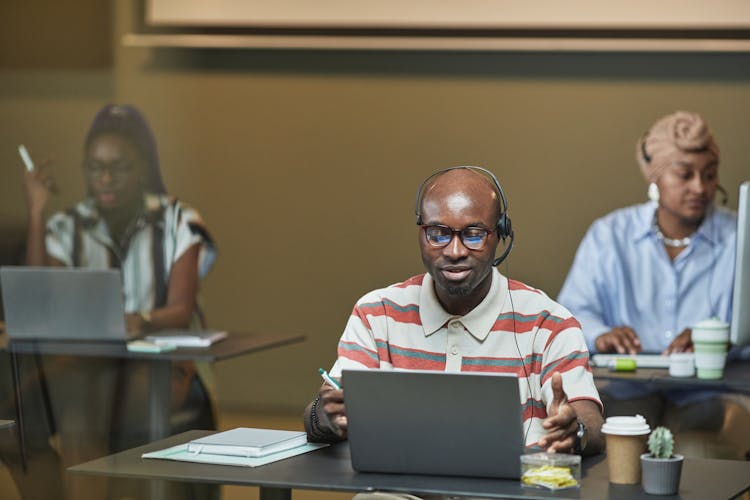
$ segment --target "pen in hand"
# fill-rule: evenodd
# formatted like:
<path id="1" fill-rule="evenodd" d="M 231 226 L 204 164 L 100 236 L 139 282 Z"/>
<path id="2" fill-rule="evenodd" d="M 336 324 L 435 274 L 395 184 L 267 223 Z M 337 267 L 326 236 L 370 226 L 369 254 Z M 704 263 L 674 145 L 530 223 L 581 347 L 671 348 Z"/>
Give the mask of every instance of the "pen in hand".
<path id="1" fill-rule="evenodd" d="M 18 147 L 19 154 L 26 168 L 26 170 L 30 172 L 34 170 L 35 166 L 27 150 L 23 144 L 20 144 Z"/>
<path id="2" fill-rule="evenodd" d="M 341 389 L 341 388 L 340 384 L 333 379 L 324 369 L 320 368 L 318 370 L 321 375 L 321 376 L 326 383 L 335 389 Z"/>

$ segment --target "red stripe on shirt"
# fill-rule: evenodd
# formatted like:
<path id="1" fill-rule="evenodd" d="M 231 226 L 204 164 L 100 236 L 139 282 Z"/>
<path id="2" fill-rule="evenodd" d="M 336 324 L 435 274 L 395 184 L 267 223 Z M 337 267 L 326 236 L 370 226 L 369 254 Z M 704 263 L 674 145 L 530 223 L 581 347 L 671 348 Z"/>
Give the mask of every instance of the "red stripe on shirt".
<path id="1" fill-rule="evenodd" d="M 579 357 L 581 358 L 569 359 L 563 359 L 560 363 L 555 365 L 555 369 L 553 371 L 549 371 L 542 379 L 541 384 L 544 385 L 546 381 L 550 379 L 553 373 L 557 372 L 562 373 L 570 371 L 577 367 L 581 367 L 585 370 L 590 371 L 587 357 Z M 548 365 L 555 364 L 554 360 Z"/>
<path id="2" fill-rule="evenodd" d="M 383 316 L 390 318 L 399 323 L 407 324 L 422 325 L 418 307 L 414 304 L 409 304 L 405 306 L 398 305 L 409 310 L 403 311 L 397 309 L 389 303 L 378 303 L 376 304 L 360 305 L 354 308 L 359 310 L 359 314 L 376 317 Z"/>
<path id="3" fill-rule="evenodd" d="M 549 329 L 551 333 L 546 341 L 544 349 L 546 350 L 551 344 L 554 339 L 562 332 L 567 329 L 572 328 L 576 329 L 581 330 L 581 326 L 579 322 L 573 317 L 569 317 L 559 322 L 555 322 L 547 321 L 543 323 L 543 327 Z"/>
<path id="4" fill-rule="evenodd" d="M 415 286 L 413 285 L 421 286 L 424 280 L 425 274 L 421 274 L 413 277 L 401 283 L 393 285 L 394 288 L 405 288 L 409 286 Z"/>
<path id="5" fill-rule="evenodd" d="M 369 368 L 379 368 L 379 362 L 367 353 L 377 354 L 372 351 L 364 348 L 358 344 L 351 342 L 345 342 L 341 341 L 337 351 L 339 357 L 343 357 L 354 361 L 364 365 Z M 346 345 L 351 345 L 355 349 L 346 349 Z"/>
<path id="6" fill-rule="evenodd" d="M 542 294 L 538 289 L 531 287 L 519 281 L 508 279 L 508 289 L 512 291 L 519 290 L 523 290 L 539 294 Z"/>
<path id="7" fill-rule="evenodd" d="M 545 407 L 528 406 L 524 409 L 522 417 L 524 423 L 532 417 L 542 419 L 546 419 L 548 415 Z M 543 404 L 544 403 L 537 400 L 533 400 Z"/>

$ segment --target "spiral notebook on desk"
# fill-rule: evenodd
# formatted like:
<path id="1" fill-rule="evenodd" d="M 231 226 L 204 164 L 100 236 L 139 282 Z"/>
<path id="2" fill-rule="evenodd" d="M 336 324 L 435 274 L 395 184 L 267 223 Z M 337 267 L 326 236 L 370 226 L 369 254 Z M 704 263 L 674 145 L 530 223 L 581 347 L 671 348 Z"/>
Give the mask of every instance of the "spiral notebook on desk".
<path id="1" fill-rule="evenodd" d="M 320 443 L 307 443 L 306 432 L 282 430 L 249 428 L 237 428 L 227 431 L 208 435 L 174 447 L 142 454 L 142 458 L 161 459 L 221 465 L 256 467 L 319 449 L 329 445 Z"/>
<path id="2" fill-rule="evenodd" d="M 281 430 L 250 428 L 236 428 L 190 441 L 187 448 L 189 452 L 197 454 L 203 453 L 207 454 L 240 456 L 249 457 L 261 457 L 307 444 L 306 432 Z"/>

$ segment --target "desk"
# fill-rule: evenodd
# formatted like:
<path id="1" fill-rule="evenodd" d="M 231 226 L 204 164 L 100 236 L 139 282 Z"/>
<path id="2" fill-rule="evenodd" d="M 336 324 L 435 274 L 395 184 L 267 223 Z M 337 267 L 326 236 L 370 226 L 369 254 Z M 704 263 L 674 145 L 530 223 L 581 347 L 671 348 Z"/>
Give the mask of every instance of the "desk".
<path id="1" fill-rule="evenodd" d="M 170 384 L 171 362 L 184 360 L 208 362 L 215 362 L 262 350 L 303 341 L 305 336 L 300 335 L 248 334 L 230 333 L 227 338 L 206 348 L 180 348 L 173 351 L 158 353 L 140 353 L 128 351 L 124 342 L 98 342 L 24 341 L 14 341 L 9 343 L 5 335 L 0 341 L 0 348 L 10 352 L 13 366 L 13 376 L 16 393 L 16 401 L 19 443 L 23 467 L 26 468 L 26 448 L 24 440 L 23 417 L 20 390 L 20 383 L 15 355 L 61 355 L 123 359 L 147 360 L 149 384 L 148 395 L 148 425 L 150 442 L 170 435 Z M 159 481 L 150 483 L 151 498 L 164 498 L 164 484 Z M 45 384 L 42 391 L 46 391 Z"/>
<path id="2" fill-rule="evenodd" d="M 90 343 L 86 342 L 36 341 L 14 341 L 9 343 L 6 336 L 0 342 L 0 349 L 7 350 L 13 354 L 52 355 L 63 355 L 125 359 L 149 360 L 149 440 L 159 439 L 169 435 L 170 402 L 170 380 L 171 362 L 176 361 L 186 361 L 215 362 L 258 351 L 302 341 L 305 337 L 301 335 L 248 334 L 230 333 L 227 338 L 206 348 L 180 348 L 173 351 L 158 353 L 138 353 L 128 351 L 124 342 L 106 342 Z M 19 417 L 19 427 L 23 426 L 22 417 Z"/>
<path id="3" fill-rule="evenodd" d="M 718 380 L 706 380 L 695 377 L 681 378 L 670 376 L 667 368 L 639 368 L 634 372 L 616 372 L 600 367 L 592 367 L 594 379 L 622 380 L 640 382 L 648 382 L 661 388 L 668 388 L 687 387 L 711 390 L 729 391 L 750 394 L 750 361 L 734 361 L 726 365 L 723 378 Z"/>
<path id="4" fill-rule="evenodd" d="M 357 492 L 378 490 L 422 494 L 437 494 L 475 496 L 490 498 L 530 498 L 655 499 L 644 493 L 639 485 L 627 486 L 609 485 L 607 464 L 603 455 L 583 460 L 583 485 L 581 490 L 569 490 L 557 493 L 522 488 L 517 480 L 505 480 L 412 475 L 357 473 L 351 467 L 348 443 L 341 443 L 309 453 L 256 468 L 224 466 L 139 458 L 142 453 L 166 448 L 209 434 L 205 431 L 190 431 L 160 441 L 95 460 L 69 468 L 70 472 L 108 476 L 254 486 L 260 487 L 260 500 L 291 499 L 291 489 L 302 489 Z M 660 497 L 666 500 L 678 498 L 682 500 L 732 498 L 750 489 L 750 462 L 689 458 L 685 460 L 679 497 Z"/>

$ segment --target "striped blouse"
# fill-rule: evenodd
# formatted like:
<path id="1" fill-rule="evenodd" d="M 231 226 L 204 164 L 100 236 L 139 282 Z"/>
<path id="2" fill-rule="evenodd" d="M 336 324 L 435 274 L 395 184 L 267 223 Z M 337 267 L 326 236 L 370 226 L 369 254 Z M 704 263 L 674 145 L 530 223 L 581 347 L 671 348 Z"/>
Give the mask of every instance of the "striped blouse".
<path id="1" fill-rule="evenodd" d="M 201 244 L 198 274 L 202 278 L 211 268 L 216 256 L 216 250 L 198 212 L 174 198 L 166 195 L 145 194 L 143 210 L 126 231 L 126 242 L 122 245 L 113 242 L 104 219 L 100 216 L 92 199 L 86 199 L 67 211 L 55 213 L 47 222 L 46 245 L 48 255 L 71 267 L 85 267 L 93 269 L 120 268 L 122 273 L 126 312 L 149 311 L 166 304 L 169 277 L 173 264 L 194 244 Z"/>
<path id="2" fill-rule="evenodd" d="M 588 363 L 589 355 L 578 321 L 563 307 L 538 290 L 508 279 L 493 268 L 491 289 L 482 302 L 465 316 L 452 316 L 444 310 L 436 297 L 432 278 L 426 273 L 400 283 L 368 293 L 356 303 L 338 346 L 338 358 L 330 372 L 333 377 L 340 377 L 342 369 L 355 368 L 488 372 L 514 374 L 518 376 L 526 445 L 534 445 L 545 432 L 541 425 L 552 401 L 551 376 L 554 371 L 561 372 L 564 389 L 570 401 L 589 399 L 602 406 Z"/>

